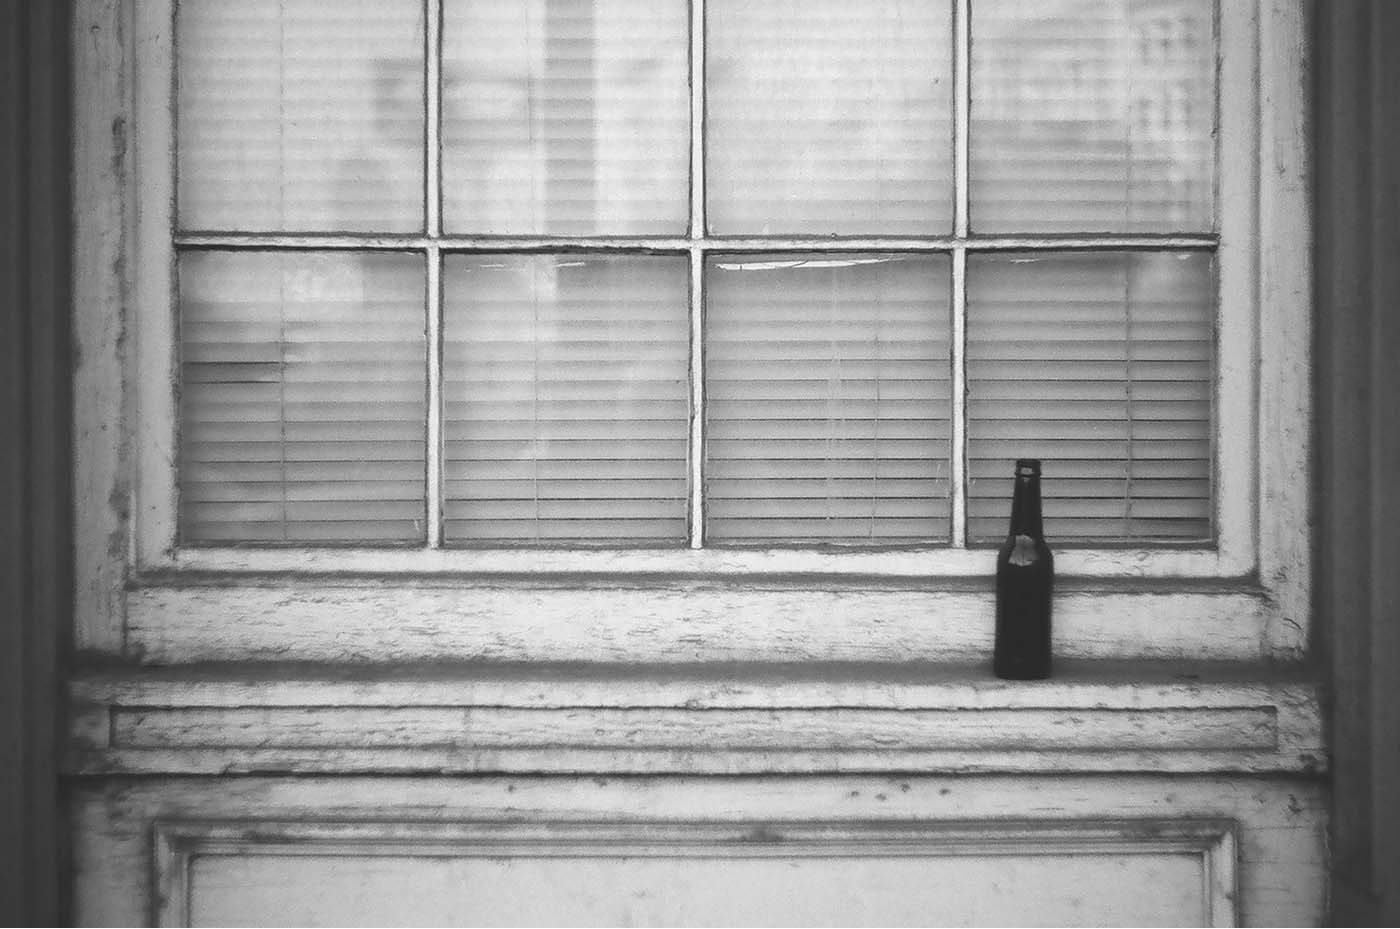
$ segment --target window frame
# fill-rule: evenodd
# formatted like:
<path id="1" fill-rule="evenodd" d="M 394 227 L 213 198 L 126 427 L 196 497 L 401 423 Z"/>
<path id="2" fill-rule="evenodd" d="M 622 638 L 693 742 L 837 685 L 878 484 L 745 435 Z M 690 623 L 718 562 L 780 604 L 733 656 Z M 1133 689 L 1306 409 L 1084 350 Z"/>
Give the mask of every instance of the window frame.
<path id="1" fill-rule="evenodd" d="M 850 550 L 698 548 L 678 550 L 175 548 L 176 363 L 174 285 L 173 0 L 80 0 L 76 29 L 81 94 L 77 104 L 77 336 L 83 360 L 75 379 L 80 543 L 79 646 L 131 651 L 129 607 L 150 613 L 154 635 L 205 627 L 163 593 L 201 590 L 209 617 L 244 591 L 292 583 L 300 590 L 406 589 L 426 581 L 440 589 L 614 586 L 664 590 L 695 583 L 731 590 L 784 591 L 783 602 L 805 590 L 932 592 L 947 600 L 947 622 L 981 624 L 992 557 L 985 549 Z M 1310 408 L 1310 208 L 1307 197 L 1306 0 L 1219 0 L 1218 13 L 1217 369 L 1215 434 L 1217 546 L 1075 549 L 1056 552 L 1062 587 L 1125 617 L 1139 632 L 1165 622 L 1167 649 L 1209 657 L 1298 656 L 1307 643 Z M 697 238 L 705 197 L 702 182 L 692 185 L 692 235 L 681 240 L 542 238 L 514 244 L 503 238 L 455 237 L 447 244 L 469 250 L 664 250 L 687 253 L 696 276 L 707 252 L 924 250 L 954 253 L 954 293 L 967 240 L 853 237 Z M 1172 236 L 1092 236 L 1059 243 L 1058 247 L 1171 246 Z M 273 236 L 268 244 L 405 245 L 402 237 Z M 429 259 L 429 365 L 436 365 L 439 263 Z M 1099 641 L 1086 625 L 1085 655 L 1133 655 L 1135 647 L 1118 635 Z M 550 651 L 550 630 L 541 627 L 505 651 L 524 656 Z M 959 185 L 958 204 L 966 203 L 967 106 L 960 103 Z M 750 657 L 772 661 L 786 656 L 780 629 L 754 645 Z M 1047 248 L 1051 236 L 988 236 L 987 246 Z M 334 628 L 336 596 L 304 632 L 310 642 Z M 699 295 L 692 294 L 692 352 L 702 359 Z M 954 99 L 967 100 L 968 62 L 958 53 Z M 692 0 L 692 44 L 703 42 L 704 2 Z M 1193 638 L 1207 621 L 1232 623 L 1228 637 Z M 968 0 L 957 0 L 955 29 L 966 38 Z M 692 513 L 698 506 L 697 456 L 692 457 Z M 692 169 L 701 162 L 703 139 L 692 135 Z M 921 609 L 891 617 L 900 625 L 921 621 Z M 704 121 L 698 94 L 692 96 L 692 128 Z M 702 441 L 703 416 L 692 416 L 692 443 Z M 431 259 L 445 242 L 419 236 Z M 182 244 L 220 244 L 204 236 L 187 235 Z M 428 119 L 428 151 L 435 151 L 437 127 Z M 1168 616 L 1156 616 L 1163 594 L 1172 598 Z M 954 380 L 955 430 L 963 400 Z M 428 480 L 432 487 L 439 463 L 430 453 Z M 964 336 L 955 310 L 955 355 Z M 692 395 L 703 400 L 703 380 L 693 377 Z M 428 42 L 436 41 L 437 21 L 430 14 Z M 702 66 L 692 49 L 692 81 Z M 960 463 L 954 455 L 955 502 Z"/>

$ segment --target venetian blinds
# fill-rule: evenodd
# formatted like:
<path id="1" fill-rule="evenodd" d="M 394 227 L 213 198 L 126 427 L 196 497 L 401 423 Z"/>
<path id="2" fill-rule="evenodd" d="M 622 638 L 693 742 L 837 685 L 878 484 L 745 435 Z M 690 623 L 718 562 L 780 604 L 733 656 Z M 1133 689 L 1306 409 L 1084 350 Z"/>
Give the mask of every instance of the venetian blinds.
<path id="1" fill-rule="evenodd" d="M 977 546 L 1004 535 L 1013 459 L 1043 459 L 1047 533 L 1060 544 L 1204 544 L 1215 533 L 1215 14 L 1213 0 L 785 0 L 762 4 L 739 0 L 177 0 L 175 23 L 176 260 L 180 331 L 179 537 L 183 544 L 407 545 L 422 547 Z"/>
<path id="2" fill-rule="evenodd" d="M 718 256 L 709 267 L 707 375 L 709 388 L 706 472 L 708 536 L 714 542 L 842 542 L 858 539 L 890 543 L 946 539 L 948 532 L 948 468 L 950 396 L 948 367 L 948 263 L 942 256 L 770 256 Z"/>

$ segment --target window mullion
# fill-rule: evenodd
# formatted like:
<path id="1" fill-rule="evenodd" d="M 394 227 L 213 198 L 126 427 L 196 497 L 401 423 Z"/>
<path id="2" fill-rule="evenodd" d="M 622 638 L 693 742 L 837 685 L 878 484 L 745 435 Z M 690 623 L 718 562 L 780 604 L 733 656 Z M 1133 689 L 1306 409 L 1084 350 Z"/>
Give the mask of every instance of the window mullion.
<path id="1" fill-rule="evenodd" d="M 970 0 L 954 0 L 954 13 L 954 238 L 958 244 L 952 249 L 951 352 L 951 432 L 950 439 L 951 545 L 955 548 L 965 547 L 967 539 L 966 416 L 966 292 L 967 242 L 969 231 L 970 23 Z"/>
<path id="2" fill-rule="evenodd" d="M 425 151 L 425 229 L 428 241 L 425 250 L 427 281 L 426 291 L 427 381 L 427 397 L 426 544 L 429 549 L 440 549 L 442 540 L 442 339 L 441 234 L 441 40 L 442 0 L 425 0 L 426 126 Z"/>
<path id="3" fill-rule="evenodd" d="M 690 181 L 689 270 L 690 366 L 689 493 L 688 510 L 689 546 L 694 549 L 702 548 L 704 541 L 704 428 L 705 424 L 704 355 L 704 242 L 707 232 L 705 193 L 704 136 L 705 0 L 691 0 L 689 61 L 690 73 Z"/>
<path id="4" fill-rule="evenodd" d="M 950 541 L 953 548 L 964 548 L 967 540 L 966 435 L 966 280 L 967 250 L 958 246 L 952 253 L 951 347 L 950 474 L 951 502 L 951 526 Z"/>
<path id="5" fill-rule="evenodd" d="M 444 451 L 442 437 L 442 315 L 441 252 L 438 246 L 430 245 L 426 251 L 427 287 L 427 355 L 428 375 L 426 440 L 428 444 L 426 483 L 427 548 L 432 549 L 441 548 L 442 512 L 442 460 Z"/>
<path id="6" fill-rule="evenodd" d="M 970 0 L 954 0 L 954 102 L 954 233 L 957 240 L 965 239 L 969 233 L 969 135 L 970 111 Z"/>
<path id="7" fill-rule="evenodd" d="M 426 203 L 425 218 L 427 235 L 431 240 L 440 237 L 442 231 L 441 216 L 442 191 L 441 186 L 441 40 L 442 0 L 425 0 L 425 57 L 426 119 L 425 171 Z"/>

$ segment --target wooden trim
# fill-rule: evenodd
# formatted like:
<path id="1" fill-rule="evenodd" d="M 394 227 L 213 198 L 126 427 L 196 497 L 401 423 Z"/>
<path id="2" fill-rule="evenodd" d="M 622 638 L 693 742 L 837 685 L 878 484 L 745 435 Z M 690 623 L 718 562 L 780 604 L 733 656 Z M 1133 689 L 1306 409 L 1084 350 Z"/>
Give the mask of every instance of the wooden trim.
<path id="1" fill-rule="evenodd" d="M 136 564 L 148 563 L 166 556 L 175 549 L 178 506 L 177 469 L 179 441 L 179 403 L 177 393 L 180 380 L 177 265 L 169 234 L 176 221 L 176 172 L 174 142 L 176 131 L 174 49 L 175 12 L 172 5 L 129 0 L 132 16 L 134 155 L 132 173 L 124 178 L 132 233 L 128 242 L 130 299 L 128 324 L 135 350 L 122 359 L 135 429 L 130 439 L 133 533 L 132 561 Z"/>
<path id="2" fill-rule="evenodd" d="M 1308 83 L 1312 66 L 1311 36 L 1312 0 L 1261 0 L 1258 219 L 1257 364 L 1259 372 L 1257 415 L 1258 483 L 1254 506 L 1257 519 L 1260 582 L 1276 600 L 1268 637 L 1277 660 L 1303 660 L 1311 638 L 1313 476 L 1312 359 L 1312 179 Z"/>
<path id="3" fill-rule="evenodd" d="M 77 919 L 83 925 L 136 925 L 150 920 L 153 822 L 294 822 L 481 823 L 699 823 L 827 825 L 878 823 L 907 826 L 990 823 L 1000 821 L 1150 823 L 1189 820 L 1235 821 L 1239 919 L 1249 926 L 1320 926 L 1324 910 L 1326 784 L 1304 777 L 1104 775 L 1016 776 L 945 775 L 761 777 L 499 776 L 358 777 L 334 776 L 145 777 L 74 780 L 72 810 L 82 843 L 77 852 L 80 869 L 89 876 L 77 898 Z M 1230 861 L 1228 845 L 1221 843 L 1222 865 Z"/>
<path id="4" fill-rule="evenodd" d="M 514 574 L 523 577 L 553 574 L 589 575 L 600 581 L 611 575 L 654 575 L 677 579 L 702 575 L 729 580 L 810 574 L 810 582 L 822 586 L 822 575 L 831 584 L 862 575 L 895 579 L 989 578 L 996 546 L 966 549 L 943 545 L 936 548 L 842 549 L 837 547 L 804 549 L 717 547 L 705 549 L 496 549 L 460 548 L 425 551 L 420 549 L 188 547 L 146 568 L 134 580 L 138 587 L 162 586 L 174 578 L 210 573 L 238 576 L 294 573 L 331 582 L 351 574 L 435 576 L 467 581 L 488 579 L 493 575 Z M 1093 549 L 1064 547 L 1055 551 L 1056 574 L 1059 578 L 1079 577 L 1120 578 L 1131 581 L 1153 578 L 1238 579 L 1247 576 L 1243 567 L 1216 551 L 1191 547 Z"/>
<path id="5" fill-rule="evenodd" d="M 1292 675 L 1262 680 L 1245 667 L 1124 665 L 1108 670 L 1099 663 L 1071 663 L 1035 691 L 987 678 L 981 668 L 919 665 L 892 670 L 857 666 L 729 667 L 684 673 L 663 667 L 596 668 L 581 663 L 506 670 L 490 664 L 394 675 L 342 672 L 261 674 L 235 669 L 87 676 L 69 684 L 73 713 L 68 762 L 72 773 L 214 774 L 232 771 L 304 773 L 581 772 L 612 773 L 814 773 L 840 771 L 1007 772 L 1221 772 L 1317 774 L 1326 768 L 1316 684 Z"/>
<path id="6" fill-rule="evenodd" d="M 962 247 L 970 251 L 1032 251 L 1135 250 L 1211 250 L 1219 243 L 1215 234 L 993 235 L 906 237 L 838 236 L 729 237 L 700 235 L 695 238 L 587 236 L 567 237 L 472 236 L 447 234 L 433 238 L 419 234 L 222 233 L 193 231 L 176 233 L 173 242 L 179 248 L 264 249 L 349 249 L 420 250 L 435 244 L 449 251 L 494 253 L 579 252 L 683 253 L 692 250 L 721 255 L 731 253 L 846 252 L 947 253 Z"/>
<path id="7" fill-rule="evenodd" d="M 914 824 L 873 821 L 839 822 L 534 822 L 530 823 L 450 822 L 161 821 L 156 823 L 154 925 L 189 926 L 191 904 L 190 863 L 197 855 L 479 858 L 601 857 L 618 858 L 827 858 L 1173 854 L 1199 857 L 1203 873 L 1202 902 L 1206 926 L 1236 926 L 1239 920 L 1236 890 L 1235 821 L 1210 819 L 1129 819 L 1121 820 L 1053 820 L 931 821 Z"/>
<path id="8" fill-rule="evenodd" d="M 135 198 L 131 186 L 133 120 L 129 4 L 123 0 L 75 0 L 72 34 L 74 87 L 73 166 L 73 399 L 74 511 L 80 515 L 74 539 L 75 605 L 74 639 L 77 652 L 120 653 L 124 637 L 125 584 L 130 544 L 131 470 L 124 375 L 129 332 L 130 220 Z"/>
<path id="9" fill-rule="evenodd" d="M 699 664 L 710 662 L 979 662 L 991 654 L 993 601 L 989 582 L 969 591 L 870 585 L 831 588 L 804 577 L 771 585 L 750 580 L 735 585 L 708 585 L 697 580 L 648 586 L 631 581 L 590 584 L 574 576 L 552 586 L 495 584 L 368 582 L 306 585 L 275 578 L 272 583 L 148 588 L 131 592 L 128 651 L 152 664 L 225 661 L 301 661 L 366 663 L 474 661 Z M 1260 592 L 1242 589 L 1068 587 L 1055 597 L 1055 650 L 1058 658 L 1258 661 L 1265 656 L 1269 602 Z"/>
<path id="10" fill-rule="evenodd" d="M 69 11 L 64 3 L 5 2 L 0 7 L 0 123 L 6 130 L 0 145 L 0 360 L 0 630 L 0 913 L 21 924 L 60 925 L 67 917 L 61 877 L 61 860 L 67 846 L 59 800 L 57 763 L 60 723 L 58 668 L 72 618 L 70 457 L 68 287 L 70 216 L 69 178 L 70 152 L 68 41 Z"/>

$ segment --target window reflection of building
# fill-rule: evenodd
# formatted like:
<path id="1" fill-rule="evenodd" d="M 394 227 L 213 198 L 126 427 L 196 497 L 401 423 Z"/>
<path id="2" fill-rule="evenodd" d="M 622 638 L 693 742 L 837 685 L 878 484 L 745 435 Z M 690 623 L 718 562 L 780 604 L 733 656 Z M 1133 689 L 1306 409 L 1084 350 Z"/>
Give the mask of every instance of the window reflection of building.
<path id="1" fill-rule="evenodd" d="M 448 3 L 445 8 L 443 66 L 443 165 L 445 229 L 452 233 L 528 235 L 630 235 L 679 234 L 685 230 L 688 180 L 687 21 L 683 3 L 640 8 L 623 0 L 528 0 L 516 4 Z"/>
<path id="2" fill-rule="evenodd" d="M 1054 217 L 1035 217 L 1034 203 L 1055 204 L 1068 209 L 1062 231 L 1131 231 L 1165 227 L 1181 232 L 1209 230 L 1213 180 L 1214 56 L 1213 4 L 1196 0 L 1161 0 L 1124 7 L 1085 0 L 987 0 L 974 6 L 973 87 L 974 224 L 983 231 L 1026 228 L 1026 222 L 1056 223 Z"/>

